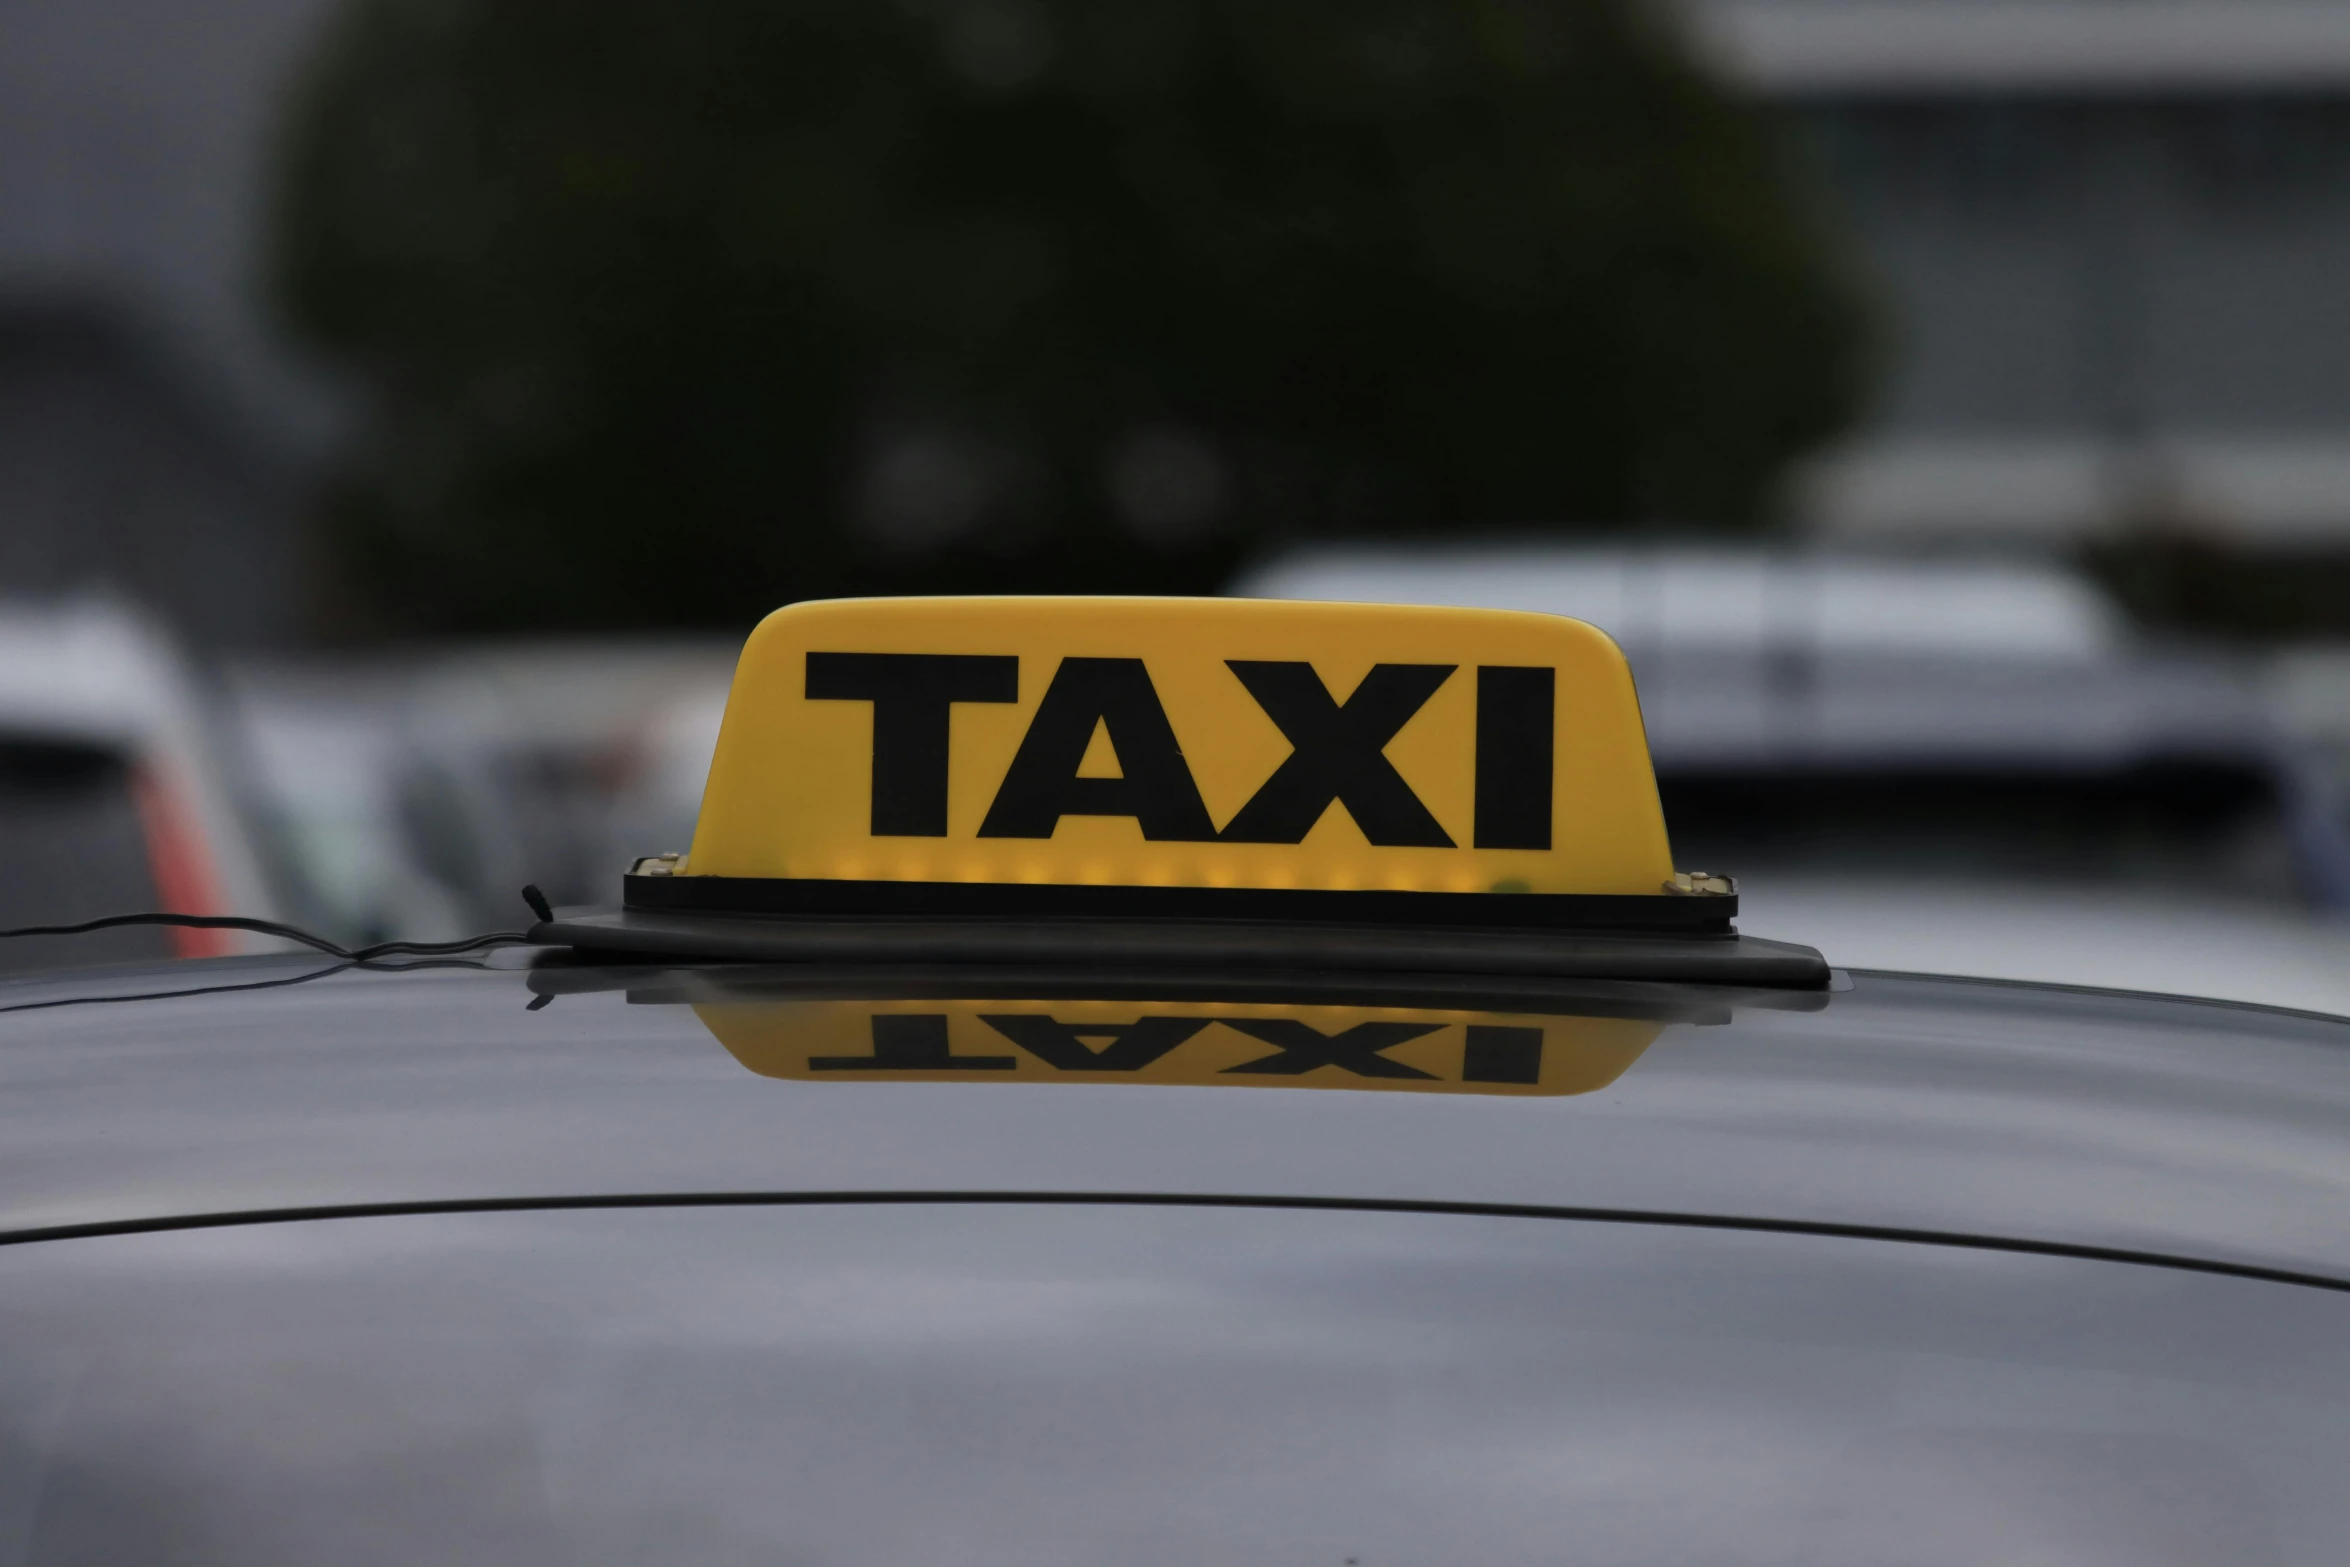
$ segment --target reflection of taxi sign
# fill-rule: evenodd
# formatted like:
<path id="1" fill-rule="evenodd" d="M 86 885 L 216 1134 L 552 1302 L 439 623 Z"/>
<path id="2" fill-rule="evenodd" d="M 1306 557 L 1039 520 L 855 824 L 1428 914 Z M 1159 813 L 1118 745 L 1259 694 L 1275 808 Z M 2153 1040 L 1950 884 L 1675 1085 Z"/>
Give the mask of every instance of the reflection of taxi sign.
<path id="1" fill-rule="evenodd" d="M 814 601 L 775 612 L 750 636 L 734 679 L 691 851 L 639 862 L 620 910 L 543 915 L 537 938 L 601 951 L 794 961 L 1131 964 L 1498 973 L 1817 987 L 1828 975 L 1817 953 L 1736 935 L 1729 883 L 1674 871 L 1631 676 L 1620 650 L 1596 628 L 1557 616 L 1480 610 L 1235 600 L 1065 597 Z"/>
<path id="2" fill-rule="evenodd" d="M 740 878 L 1426 891 L 1657 894 L 1673 873 L 1631 680 L 1623 656 L 1602 632 L 1560 617 L 1487 611 L 1226 600 L 1004 599 L 811 602 L 774 613 L 752 634 L 736 677 L 687 874 Z"/>
<path id="3" fill-rule="evenodd" d="M 695 1014 L 742 1064 L 763 1076 L 838 1082 L 1036 1082 L 1377 1089 L 1442 1093 L 1564 1095 L 1590 1092 L 1616 1081 L 1663 1029 L 1659 1021 L 1385 1008 L 1185 1002 L 811 1001 L 698 1003 Z"/>

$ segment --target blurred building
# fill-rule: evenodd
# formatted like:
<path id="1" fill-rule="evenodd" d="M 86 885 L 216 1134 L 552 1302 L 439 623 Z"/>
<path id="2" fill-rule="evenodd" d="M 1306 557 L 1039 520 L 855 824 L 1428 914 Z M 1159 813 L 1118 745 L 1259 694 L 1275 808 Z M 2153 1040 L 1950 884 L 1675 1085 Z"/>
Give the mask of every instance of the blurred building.
<path id="1" fill-rule="evenodd" d="M 300 626 L 302 585 L 297 533 L 300 483 L 325 429 L 325 400 L 270 341 L 254 266 L 262 238 L 268 140 L 296 65 L 334 0 L 0 0 L 0 594 L 45 594 L 102 584 L 137 595 L 199 642 L 235 646 L 285 641 Z"/>
<path id="2" fill-rule="evenodd" d="M 282 435 L 221 392 L 215 367 L 175 356 L 169 339 L 116 301 L 0 298 L 0 585 L 10 597 L 58 598 L 101 584 L 164 612 L 182 635 L 204 646 L 229 647 L 280 644 L 297 634 L 301 586 L 300 465 Z"/>
<path id="3" fill-rule="evenodd" d="M 1892 331 L 1886 396 L 1865 430 L 1808 476 L 1800 510 L 1831 536 L 1893 540 L 1955 534 L 2067 543 L 2136 528 L 2271 552 L 2350 551 L 2350 293 L 2337 280 L 2350 275 L 2350 0 L 1681 0 L 1720 59 L 1795 113 L 1879 282 Z M 267 645 L 296 633 L 304 596 L 295 529 L 302 481 L 327 432 L 329 403 L 271 339 L 257 278 L 272 134 L 302 59 L 340 0 L 0 0 L 0 590 L 45 590 L 104 578 L 141 593 L 201 641 Z"/>
<path id="4" fill-rule="evenodd" d="M 2064 542 L 2137 528 L 2259 550 L 2350 550 L 2350 170 L 2350 6 L 2329 0 L 1701 0 L 1696 19 L 1729 64 L 1795 112 L 1877 274 L 1895 334 L 1887 395 L 1867 430 L 1816 471 L 1802 501 L 1814 525 L 1836 536 L 2003 535 Z"/>

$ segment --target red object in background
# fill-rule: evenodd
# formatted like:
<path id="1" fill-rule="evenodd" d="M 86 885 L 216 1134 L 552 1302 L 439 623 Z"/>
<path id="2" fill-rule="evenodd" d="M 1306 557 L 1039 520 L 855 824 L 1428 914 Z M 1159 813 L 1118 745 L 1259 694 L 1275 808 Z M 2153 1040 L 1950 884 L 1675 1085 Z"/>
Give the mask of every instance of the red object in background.
<path id="1" fill-rule="evenodd" d="M 207 847 L 188 810 L 183 796 L 152 768 L 143 765 L 135 770 L 133 784 L 159 907 L 174 913 L 213 915 L 227 912 L 222 908 L 216 871 Z M 192 958 L 230 955 L 234 949 L 234 933 L 226 930 L 171 928 L 169 932 L 175 957 Z"/>

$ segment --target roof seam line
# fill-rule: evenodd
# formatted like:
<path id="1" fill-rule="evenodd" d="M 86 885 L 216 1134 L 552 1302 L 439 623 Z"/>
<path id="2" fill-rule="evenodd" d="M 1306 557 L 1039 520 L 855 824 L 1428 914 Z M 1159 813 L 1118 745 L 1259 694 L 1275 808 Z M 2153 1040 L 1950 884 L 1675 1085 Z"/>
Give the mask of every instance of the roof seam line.
<path id="1" fill-rule="evenodd" d="M 2147 1250 L 1936 1229 L 1674 1211 L 1443 1200 L 1230 1194 L 1039 1191 L 740 1191 L 429 1199 L 223 1211 L 0 1230 L 0 1245 L 339 1219 L 505 1213 L 739 1207 L 982 1205 L 1130 1206 L 1409 1213 L 1477 1217 L 1505 1217 L 1853 1239 L 2135 1265 L 2350 1293 L 2350 1278 Z"/>

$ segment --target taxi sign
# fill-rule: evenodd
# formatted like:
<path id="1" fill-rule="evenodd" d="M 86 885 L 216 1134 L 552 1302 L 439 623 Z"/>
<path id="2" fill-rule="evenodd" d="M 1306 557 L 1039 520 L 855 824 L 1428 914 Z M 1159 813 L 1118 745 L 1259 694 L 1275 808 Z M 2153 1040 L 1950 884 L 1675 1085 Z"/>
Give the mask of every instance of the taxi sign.
<path id="1" fill-rule="evenodd" d="M 1345 1089 L 1488 1095 L 1574 1095 L 1608 1086 L 1627 1070 L 1664 1029 L 1664 1022 L 1634 1018 L 1511 1014 L 1484 1011 L 1187 1001 L 840 1000 L 695 1002 L 696 1017 L 743 1066 L 762 1076 L 819 1082 L 1072 1083 Z"/>
<path id="2" fill-rule="evenodd" d="M 737 668 L 690 852 L 641 859 L 624 881 L 621 907 L 553 911 L 534 890 L 532 939 L 614 957 L 826 964 L 1129 965 L 1149 970 L 1471 974 L 1822 988 L 1830 973 L 1816 950 L 1742 936 L 1728 879 L 1674 870 L 1631 674 L 1622 653 L 1601 630 L 1560 616 L 1480 610 L 1247 600 L 1005 597 L 818 601 L 777 610 L 752 632 Z"/>
<path id="3" fill-rule="evenodd" d="M 792 883 L 939 884 L 1663 897 L 1674 874 L 1631 675 L 1620 649 L 1599 629 L 1562 617 L 1501 611 L 1244 600 L 1003 598 L 812 601 L 774 612 L 750 636 L 735 678 L 692 848 L 676 875 Z"/>

